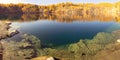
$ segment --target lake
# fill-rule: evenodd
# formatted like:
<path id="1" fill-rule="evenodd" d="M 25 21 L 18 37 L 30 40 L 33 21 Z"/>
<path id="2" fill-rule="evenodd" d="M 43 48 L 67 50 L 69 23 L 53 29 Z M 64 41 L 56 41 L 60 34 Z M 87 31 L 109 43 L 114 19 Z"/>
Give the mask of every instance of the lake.
<path id="1" fill-rule="evenodd" d="M 19 15 L 11 14 L 13 15 L 3 16 L 4 17 L 0 20 L 6 21 L 4 20 L 11 21 L 12 23 L 11 27 L 12 26 L 14 27 L 18 26 L 19 28 L 20 34 L 25 34 L 23 33 L 33 35 L 40 39 L 42 45 L 45 46 L 61 46 L 68 45 L 70 44 L 79 42 L 79 40 L 84 39 L 82 40 L 88 39 L 92 39 L 100 32 L 107 32 L 109 33 L 115 30 L 119 30 L 120 28 L 119 20 L 118 22 L 114 17 L 107 16 L 101 17 L 103 16 L 99 17 L 95 17 L 90 15 L 88 16 L 84 16 L 84 17 L 80 15 L 78 15 L 74 16 L 74 14 L 68 15 L 65 14 L 61 15 L 50 15 L 34 14 L 27 14 Z M 14 38 L 19 38 L 17 40 L 20 38 L 16 37 Z M 15 40 L 17 39 L 13 39 Z"/>
<path id="2" fill-rule="evenodd" d="M 112 20 L 108 22 L 100 22 L 99 20 L 89 21 L 84 21 L 86 22 L 76 20 L 68 23 L 69 22 L 59 22 L 55 20 L 33 20 L 35 21 L 19 22 L 13 22 L 12 24 L 13 28 L 14 26 L 18 26 L 20 27 L 19 30 L 20 32 L 28 34 L 32 34 L 33 35 L 40 39 L 42 43 L 42 45 L 46 45 L 44 46 L 48 45 L 57 46 L 65 45 L 78 42 L 81 39 L 93 39 L 93 38 L 97 33 L 102 32 L 110 32 L 114 30 L 120 29 L 120 24 L 116 22 L 113 21 L 115 20 Z"/>
<path id="3" fill-rule="evenodd" d="M 120 9 L 120 2 L 110 3 L 103 2 L 97 3 L 86 3 L 88 2 L 82 3 L 64 2 L 48 5 L 39 5 L 26 3 L 22 2 L 24 3 L 13 4 L 15 3 L 7 4 L 0 4 L 0 60 L 51 60 L 107 60 L 111 59 L 114 60 L 120 59 Z"/>

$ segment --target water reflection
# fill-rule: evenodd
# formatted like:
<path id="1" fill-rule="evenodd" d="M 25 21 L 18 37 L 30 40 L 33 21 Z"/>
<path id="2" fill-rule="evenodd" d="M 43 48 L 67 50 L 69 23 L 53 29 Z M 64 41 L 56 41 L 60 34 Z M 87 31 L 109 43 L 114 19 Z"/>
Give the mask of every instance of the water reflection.
<path id="1" fill-rule="evenodd" d="M 78 14 L 69 14 L 71 15 L 67 14 L 23 14 L 19 15 L 18 13 L 18 15 L 14 14 L 3 14 L 5 15 L 0 15 L 0 20 L 4 20 L 15 21 L 23 22 L 27 21 L 30 22 L 28 21 L 42 20 L 52 20 L 60 22 L 67 22 L 80 21 L 84 22 L 89 21 L 97 21 L 95 20 L 102 22 L 110 22 L 111 21 L 120 22 L 120 18 L 117 14 L 117 16 L 113 16 L 109 15 L 111 16 L 107 15 L 109 16 L 105 15 L 107 16 L 102 15 L 98 16 L 92 16 L 90 15 L 82 16 Z"/>

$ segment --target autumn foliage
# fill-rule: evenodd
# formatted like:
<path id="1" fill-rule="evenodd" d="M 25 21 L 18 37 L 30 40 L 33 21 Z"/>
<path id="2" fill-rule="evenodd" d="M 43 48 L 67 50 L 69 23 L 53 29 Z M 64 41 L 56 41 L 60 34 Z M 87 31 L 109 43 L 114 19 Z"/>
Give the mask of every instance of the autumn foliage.
<path id="1" fill-rule="evenodd" d="M 94 20 L 96 16 L 96 18 L 101 18 L 102 21 L 104 17 L 105 18 L 112 18 L 118 20 L 120 19 L 119 17 L 120 15 L 120 2 L 112 3 L 107 3 L 105 2 L 96 4 L 92 3 L 85 3 L 87 4 L 83 3 L 76 4 L 69 2 L 65 2 L 67 3 L 63 3 L 48 5 L 42 5 L 26 4 L 21 4 L 23 3 L 15 4 L 0 4 L 0 17 L 4 16 L 8 17 L 6 15 L 12 14 L 16 15 L 21 14 L 21 15 L 25 14 L 26 15 L 21 18 L 25 18 L 25 16 L 30 16 L 32 14 L 36 14 L 37 16 L 33 18 L 38 19 L 38 14 L 41 18 L 41 16 L 45 17 L 46 16 L 50 18 L 48 19 L 55 19 L 57 17 L 59 19 L 63 19 L 61 18 L 67 17 L 71 19 L 85 19 L 88 18 L 92 20 L 93 18 Z M 71 17 L 72 15 L 72 18 Z"/>

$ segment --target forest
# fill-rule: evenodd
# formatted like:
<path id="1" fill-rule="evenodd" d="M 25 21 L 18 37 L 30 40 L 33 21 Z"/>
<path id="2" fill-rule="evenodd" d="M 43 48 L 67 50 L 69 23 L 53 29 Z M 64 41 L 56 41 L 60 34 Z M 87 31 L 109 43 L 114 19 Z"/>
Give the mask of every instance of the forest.
<path id="1" fill-rule="evenodd" d="M 60 14 L 64 13 L 68 14 L 75 13 L 73 14 L 78 14 L 82 16 L 84 15 L 88 15 L 91 14 L 93 16 L 99 14 L 101 14 L 105 12 L 107 13 L 104 15 L 109 14 L 111 15 L 112 12 L 114 16 L 114 14 L 119 14 L 120 6 L 120 2 L 114 3 L 107 3 L 105 2 L 97 4 L 89 3 L 84 4 L 86 3 L 75 4 L 70 2 L 65 2 L 67 3 L 63 3 L 48 5 L 41 5 L 27 4 L 20 3 L 18 4 L 0 4 L 0 14 L 17 14 L 15 13 L 20 14 L 24 14 L 28 13 L 27 14 L 31 13 L 34 14 L 32 13 L 43 14 L 47 14 L 45 13 L 49 14 L 53 14 L 51 13 L 57 14 L 55 13 Z"/>
<path id="2" fill-rule="evenodd" d="M 66 22 L 64 21 L 69 20 L 69 22 L 73 21 L 74 20 L 90 20 L 88 21 L 96 20 L 96 19 L 101 21 L 116 20 L 118 23 L 120 19 L 119 15 L 120 17 L 120 2 L 112 3 L 103 2 L 101 3 L 96 4 L 92 3 L 82 3 L 76 4 L 69 2 L 65 2 L 67 3 L 63 3 L 48 5 L 42 5 L 26 4 L 21 3 L 17 4 L 0 4 L 0 20 L 24 20 L 22 21 L 27 20 L 36 20 L 45 19 L 52 20 L 56 19 L 60 22 Z"/>

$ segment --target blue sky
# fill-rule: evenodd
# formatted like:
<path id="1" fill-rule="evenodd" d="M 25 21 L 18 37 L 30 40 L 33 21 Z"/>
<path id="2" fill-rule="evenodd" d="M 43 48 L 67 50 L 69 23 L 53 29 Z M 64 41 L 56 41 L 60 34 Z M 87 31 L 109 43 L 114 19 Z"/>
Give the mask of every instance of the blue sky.
<path id="1" fill-rule="evenodd" d="M 54 4 L 62 2 L 67 2 L 80 3 L 93 3 L 106 2 L 115 2 L 120 1 L 120 0 L 1 0 L 0 3 L 27 3 L 36 4 L 45 5 L 50 4 Z"/>

